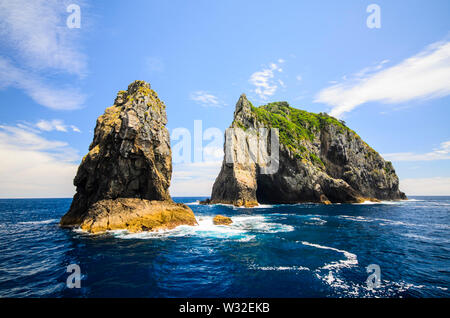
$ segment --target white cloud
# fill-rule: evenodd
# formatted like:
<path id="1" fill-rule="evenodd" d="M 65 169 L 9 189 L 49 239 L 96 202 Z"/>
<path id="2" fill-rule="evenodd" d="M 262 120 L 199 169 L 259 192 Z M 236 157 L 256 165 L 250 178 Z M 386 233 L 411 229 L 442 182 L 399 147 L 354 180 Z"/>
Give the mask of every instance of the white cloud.
<path id="1" fill-rule="evenodd" d="M 81 131 L 76 126 L 72 125 L 66 125 L 62 120 L 56 119 L 52 119 L 54 120 L 41 120 L 37 122 L 35 126 L 41 130 L 46 131 L 54 131 L 54 130 L 62 132 L 68 132 L 68 129 L 71 129 L 72 131 L 80 133 Z"/>
<path id="2" fill-rule="evenodd" d="M 450 196 L 450 178 L 438 177 L 433 178 L 420 178 L 404 179 L 400 180 L 401 191 L 405 191 L 406 195 L 435 195 Z"/>
<path id="3" fill-rule="evenodd" d="M 71 109 L 80 108 L 84 102 L 85 96 L 72 87 L 55 87 L 46 80 L 47 74 L 57 74 L 62 73 L 75 75 L 82 78 L 87 72 L 86 56 L 79 51 L 77 38 L 80 31 L 66 27 L 66 19 L 68 15 L 66 8 L 70 1 L 42 0 L 31 1 L 21 0 L 12 1 L 0 0 L 0 42 L 3 48 L 8 50 L 9 59 L 0 56 L 0 88 L 14 87 L 22 90 L 36 102 L 44 106 L 54 109 Z"/>
<path id="4" fill-rule="evenodd" d="M 450 141 L 446 141 L 441 143 L 440 147 L 435 149 L 431 152 L 419 154 L 410 152 L 392 153 L 385 154 L 381 155 L 387 160 L 394 161 L 423 161 L 442 160 L 446 160 L 450 159 Z"/>
<path id="5" fill-rule="evenodd" d="M 81 133 L 81 130 L 77 127 L 75 125 L 71 125 L 69 126 L 74 132 Z"/>
<path id="6" fill-rule="evenodd" d="M 26 71 L 14 66 L 9 62 L 1 57 L 0 58 L 0 88 L 4 88 L 11 86 L 21 89 L 37 103 L 52 109 L 67 110 L 81 108 L 85 100 L 85 96 L 73 88 L 67 87 L 63 88 L 53 87 L 44 83 L 44 82 L 40 76 Z"/>
<path id="7" fill-rule="evenodd" d="M 438 42 L 429 46 L 418 54 L 405 60 L 394 66 L 381 70 L 387 59 L 375 67 L 363 69 L 355 75 L 353 80 L 337 84 L 324 89 L 317 94 L 315 102 L 321 102 L 332 106 L 330 115 L 339 117 L 365 103 L 373 101 L 388 103 L 399 103 L 416 99 L 441 97 L 450 94 L 450 42 Z"/>
<path id="8" fill-rule="evenodd" d="M 180 164 L 175 164 L 173 167 L 173 172 L 170 190 L 171 196 L 210 196 L 213 184 L 220 171 L 222 160 L 218 161 L 211 161 L 194 163 Z"/>
<path id="9" fill-rule="evenodd" d="M 36 0 L 32 1 L 22 0 L 0 0 L 0 34 L 3 42 L 17 51 L 25 64 L 33 69 L 43 69 L 50 68 L 64 71 L 72 74 L 83 75 L 86 71 L 86 56 L 78 51 L 76 44 L 77 36 L 78 32 L 74 29 L 69 29 L 66 25 L 66 20 L 69 15 L 65 10 L 72 1 L 42 0 Z"/>
<path id="10" fill-rule="evenodd" d="M 257 94 L 260 99 L 265 100 L 269 97 L 275 94 L 275 93 L 278 88 L 277 82 L 274 79 L 276 72 L 282 72 L 283 70 L 279 65 L 285 62 L 283 59 L 279 59 L 278 62 L 280 64 L 271 63 L 268 67 L 254 73 L 250 77 L 249 82 L 255 86 L 254 92 Z M 283 86 L 285 84 L 282 82 L 278 82 Z"/>
<path id="11" fill-rule="evenodd" d="M 207 107 L 222 107 L 226 105 L 219 99 L 219 98 L 214 95 L 204 91 L 197 91 L 190 94 L 190 99 L 198 103 L 202 106 Z"/>
<path id="12" fill-rule="evenodd" d="M 47 131 L 51 131 L 55 130 L 58 131 L 67 132 L 67 128 L 66 127 L 61 120 L 59 120 L 55 119 L 55 120 L 48 121 L 44 120 L 40 120 L 36 125 L 36 127 L 42 130 Z"/>
<path id="13" fill-rule="evenodd" d="M 303 79 L 301 75 L 297 75 L 296 78 L 297 81 L 302 81 L 302 79 Z"/>
<path id="14" fill-rule="evenodd" d="M 79 159 L 77 152 L 68 146 L 66 142 L 46 140 L 31 130 L 23 128 L 23 126 L 10 126 L 0 125 L 0 156 L 2 160 L 0 167 L 0 196 L 4 198 L 31 197 L 71 197 L 74 193 L 73 179 L 77 169 L 76 163 Z"/>

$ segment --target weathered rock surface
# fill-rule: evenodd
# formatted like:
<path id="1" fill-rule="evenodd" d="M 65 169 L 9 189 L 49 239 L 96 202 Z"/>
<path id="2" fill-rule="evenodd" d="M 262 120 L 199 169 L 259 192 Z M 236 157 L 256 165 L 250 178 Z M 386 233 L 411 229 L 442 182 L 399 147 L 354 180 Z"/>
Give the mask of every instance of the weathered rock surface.
<path id="1" fill-rule="evenodd" d="M 213 219 L 213 224 L 218 225 L 229 225 L 233 223 L 232 219 L 229 217 L 224 216 L 220 215 L 216 215 Z"/>
<path id="2" fill-rule="evenodd" d="M 193 212 L 185 204 L 178 204 L 168 201 L 153 201 L 131 198 L 120 198 L 113 200 L 102 200 L 95 203 L 91 206 L 86 217 L 80 225 L 81 229 L 93 233 L 103 232 L 109 230 L 126 229 L 131 232 L 150 231 L 170 229 L 180 225 L 197 225 Z"/>
<path id="3" fill-rule="evenodd" d="M 166 127 L 167 118 L 164 104 L 146 82 L 136 81 L 129 85 L 128 91 L 119 91 L 113 106 L 109 107 L 97 120 L 93 141 L 90 146 L 88 154 L 83 158 L 74 181 L 76 192 L 69 211 L 62 218 L 60 224 L 64 226 L 81 226 L 85 229 L 94 232 L 106 229 L 128 228 L 137 232 L 140 223 L 142 230 L 170 227 L 174 224 L 195 224 L 195 218 L 192 212 L 187 206 L 176 204 L 172 201 L 168 190 L 172 172 L 172 164 L 169 132 Z M 155 217 L 168 222 L 166 225 L 153 223 Z M 185 216 L 181 216 L 184 210 Z"/>
<path id="4" fill-rule="evenodd" d="M 225 154 L 221 170 L 213 186 L 210 203 L 225 203 L 240 206 L 252 206 L 259 203 L 282 203 L 321 202 L 325 204 L 343 202 L 361 202 L 367 200 L 389 200 L 406 199 L 406 195 L 399 190 L 399 180 L 391 163 L 387 162 L 344 123 L 326 114 L 316 114 L 292 108 L 285 102 L 272 103 L 264 106 L 254 107 L 243 94 L 237 103 L 231 128 L 227 130 L 224 148 Z M 273 143 L 272 134 L 276 134 L 279 141 L 278 158 L 273 156 L 271 147 Z M 262 137 L 260 128 L 276 128 L 279 132 L 273 131 Z M 273 164 L 277 167 L 276 171 L 267 173 L 267 167 Z"/>

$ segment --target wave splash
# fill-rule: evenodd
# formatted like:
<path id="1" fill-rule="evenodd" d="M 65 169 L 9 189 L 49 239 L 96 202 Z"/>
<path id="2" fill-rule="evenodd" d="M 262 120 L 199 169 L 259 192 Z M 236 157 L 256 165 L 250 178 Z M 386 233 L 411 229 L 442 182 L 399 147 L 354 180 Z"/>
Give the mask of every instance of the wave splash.
<path id="1" fill-rule="evenodd" d="M 198 226 L 182 225 L 170 230 L 165 230 L 153 232 L 147 232 L 131 233 L 126 230 L 121 230 L 107 231 L 115 237 L 123 239 L 160 239 L 170 237 L 176 237 L 195 236 L 211 238 L 226 239 L 245 242 L 255 239 L 257 234 L 285 232 L 289 232 L 294 230 L 293 226 L 282 224 L 269 222 L 267 217 L 258 215 L 248 216 L 232 216 L 233 223 L 230 225 L 217 225 L 213 224 L 213 216 L 202 216 L 197 218 Z"/>

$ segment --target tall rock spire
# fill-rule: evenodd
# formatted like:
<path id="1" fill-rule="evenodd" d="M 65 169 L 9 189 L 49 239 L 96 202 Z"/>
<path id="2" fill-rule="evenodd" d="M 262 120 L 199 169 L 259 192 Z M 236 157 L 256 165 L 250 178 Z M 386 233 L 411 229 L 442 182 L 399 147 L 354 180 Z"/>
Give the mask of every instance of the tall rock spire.
<path id="1" fill-rule="evenodd" d="M 170 198 L 169 190 L 172 168 L 170 141 L 169 133 L 166 127 L 167 117 L 164 104 L 152 89 L 149 84 L 143 81 L 135 81 L 128 86 L 127 91 L 119 91 L 115 100 L 114 105 L 106 109 L 104 114 L 97 119 L 93 140 L 86 155 L 79 166 L 74 182 L 77 191 L 69 211 L 61 220 L 61 225 L 65 226 L 76 225 L 83 225 L 88 229 L 105 227 L 98 225 L 87 225 L 91 221 L 95 221 L 96 214 L 100 213 L 107 216 L 106 210 L 102 211 L 102 207 L 115 209 L 120 216 L 120 208 L 126 201 L 129 206 L 128 213 L 147 208 L 148 201 L 157 201 L 175 205 Z M 142 224 L 143 228 L 154 228 L 149 224 Z M 195 223 L 193 216 L 190 223 Z M 179 206 L 181 210 L 185 207 Z"/>

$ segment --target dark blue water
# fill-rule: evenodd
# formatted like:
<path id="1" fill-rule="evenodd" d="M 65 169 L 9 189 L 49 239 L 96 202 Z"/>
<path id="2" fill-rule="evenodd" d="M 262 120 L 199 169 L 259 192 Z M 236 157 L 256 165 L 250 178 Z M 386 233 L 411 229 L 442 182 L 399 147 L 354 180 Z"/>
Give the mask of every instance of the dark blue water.
<path id="1" fill-rule="evenodd" d="M 450 197 L 416 197 L 409 201 L 378 204 L 347 204 L 327 206 L 312 204 L 261 206 L 252 210 L 220 205 L 202 206 L 195 203 L 199 198 L 177 198 L 179 202 L 189 203 L 199 221 L 199 227 L 183 226 L 169 232 L 131 234 L 121 231 L 100 235 L 91 235 L 58 227 L 58 220 L 69 208 L 71 199 L 44 199 L 0 200 L 0 297 L 261 297 L 450 297 Z M 69 264 L 79 264 L 82 275 L 80 290 L 66 288 L 66 269 Z M 368 289 L 366 266 L 377 263 L 381 271 L 381 287 Z M 212 225 L 212 217 L 217 214 L 232 216 L 234 223 L 229 227 Z"/>

